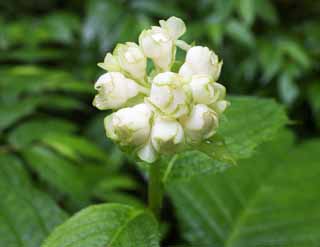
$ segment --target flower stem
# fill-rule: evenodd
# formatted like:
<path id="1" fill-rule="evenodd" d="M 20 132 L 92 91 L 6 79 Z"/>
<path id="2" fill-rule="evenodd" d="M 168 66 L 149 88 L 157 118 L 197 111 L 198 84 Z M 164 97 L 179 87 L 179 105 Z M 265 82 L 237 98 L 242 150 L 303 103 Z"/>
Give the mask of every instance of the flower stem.
<path id="1" fill-rule="evenodd" d="M 163 196 L 163 185 L 161 180 L 160 167 L 160 163 L 155 163 L 150 165 L 149 174 L 148 195 L 148 205 L 150 209 L 154 214 L 157 219 L 159 219 L 162 206 Z"/>

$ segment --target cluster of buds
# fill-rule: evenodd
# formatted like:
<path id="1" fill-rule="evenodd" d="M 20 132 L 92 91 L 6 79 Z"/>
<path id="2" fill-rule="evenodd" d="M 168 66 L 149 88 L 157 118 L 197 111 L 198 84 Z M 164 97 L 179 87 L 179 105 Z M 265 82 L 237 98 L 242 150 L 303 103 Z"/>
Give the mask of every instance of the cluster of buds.
<path id="1" fill-rule="evenodd" d="M 117 143 L 123 148 L 134 152 L 141 160 L 152 163 L 162 154 L 170 154 L 178 152 L 190 146 L 195 145 L 209 138 L 215 134 L 219 124 L 219 117 L 230 104 L 225 99 L 226 91 L 225 87 L 217 82 L 221 71 L 222 63 L 214 52 L 203 46 L 190 46 L 183 41 L 178 39 L 186 30 L 185 24 L 180 18 L 170 17 L 167 21 L 161 20 L 159 26 L 154 26 L 142 32 L 139 37 L 139 44 L 128 42 L 124 44 L 118 44 L 112 53 L 107 53 L 103 63 L 97 64 L 108 72 L 99 77 L 94 87 L 98 92 L 93 101 L 93 105 L 101 110 L 111 109 L 115 111 L 106 117 L 104 122 L 107 136 Z M 171 68 L 175 61 L 175 55 L 177 47 L 186 50 L 185 61 L 177 73 L 171 72 Z M 147 75 L 147 64 L 148 58 L 153 64 L 153 70 Z"/>

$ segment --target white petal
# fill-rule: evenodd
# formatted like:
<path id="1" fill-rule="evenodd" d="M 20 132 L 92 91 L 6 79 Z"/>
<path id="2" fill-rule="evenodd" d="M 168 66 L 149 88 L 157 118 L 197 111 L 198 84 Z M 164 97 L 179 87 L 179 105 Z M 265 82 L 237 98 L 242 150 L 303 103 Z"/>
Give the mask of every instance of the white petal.
<path id="1" fill-rule="evenodd" d="M 154 124 L 152 130 L 151 137 L 152 143 L 155 149 L 161 152 L 170 153 L 174 152 L 183 142 L 184 140 L 184 136 L 182 126 L 176 121 L 171 119 L 161 118 L 157 118 L 154 122 Z"/>
<path id="2" fill-rule="evenodd" d="M 198 142 L 208 138 L 213 135 L 218 127 L 218 117 L 216 113 L 207 106 L 202 104 L 198 104 L 193 107 L 193 108 L 189 117 L 183 119 L 182 123 L 189 141 L 192 142 Z"/>
<path id="3" fill-rule="evenodd" d="M 196 103 L 205 104 L 210 104 L 214 102 L 216 100 L 214 87 L 213 86 L 213 82 L 211 77 L 207 75 L 197 75 L 193 76 L 191 81 L 189 85 L 193 96 L 193 98 Z"/>
<path id="4" fill-rule="evenodd" d="M 147 144 L 142 147 L 142 148 L 138 150 L 137 154 L 140 159 L 144 161 L 149 163 L 153 163 L 157 158 L 157 153 L 153 147 L 151 143 L 152 142 L 148 142 Z"/>
<path id="5" fill-rule="evenodd" d="M 185 23 L 179 18 L 173 16 L 168 19 L 166 20 L 168 21 L 160 21 L 160 23 L 161 27 L 166 28 L 168 31 L 171 37 L 176 40 L 185 33 L 186 29 Z"/>
<path id="6" fill-rule="evenodd" d="M 102 110 L 107 109 L 117 109 L 124 106 L 128 100 L 138 95 L 141 90 L 139 85 L 134 81 L 127 78 L 119 72 L 110 72 L 100 76 L 95 84 L 95 88 L 98 92 L 93 101 L 93 105 Z"/>

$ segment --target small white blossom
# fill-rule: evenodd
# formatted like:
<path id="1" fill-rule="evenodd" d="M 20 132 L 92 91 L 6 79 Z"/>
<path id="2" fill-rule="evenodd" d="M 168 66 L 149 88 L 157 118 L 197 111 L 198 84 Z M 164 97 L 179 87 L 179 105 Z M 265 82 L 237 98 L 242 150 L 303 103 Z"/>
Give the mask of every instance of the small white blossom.
<path id="1" fill-rule="evenodd" d="M 127 104 L 129 100 L 135 98 L 139 93 L 143 92 L 143 88 L 134 81 L 125 77 L 124 75 L 118 72 L 110 72 L 104 74 L 100 76 L 95 84 L 95 88 L 98 92 L 94 99 L 93 104 L 96 107 L 101 110 L 110 109 L 117 109 L 123 107 Z"/>
<path id="2" fill-rule="evenodd" d="M 162 28 L 167 30 L 170 36 L 173 40 L 178 40 L 178 38 L 184 34 L 186 30 L 186 28 L 185 24 L 182 20 L 174 16 L 169 18 L 166 21 L 162 20 L 159 21 L 160 25 Z"/>
<path id="3" fill-rule="evenodd" d="M 181 145 L 183 144 L 184 140 L 184 136 L 183 129 L 180 123 L 179 122 L 168 118 L 163 117 L 159 117 L 155 119 L 152 130 L 151 135 L 151 139 L 153 147 L 159 152 L 166 153 L 173 153 L 178 150 Z"/>
<path id="4" fill-rule="evenodd" d="M 216 131 L 219 125 L 218 118 L 218 114 L 206 105 L 202 104 L 196 104 L 193 108 L 189 116 L 183 119 L 182 122 L 183 127 L 188 140 L 192 143 L 195 142 L 199 142 L 212 136 Z"/>
<path id="5" fill-rule="evenodd" d="M 139 39 L 139 43 L 143 51 L 146 56 L 152 59 L 156 67 L 163 71 L 169 71 L 174 59 L 176 49 L 175 44 L 176 40 L 185 32 L 185 26 L 182 20 L 175 17 L 170 17 L 167 21 L 161 20 L 160 23 L 161 27 L 153 26 L 151 29 L 145 30 L 140 34 Z"/>
<path id="6" fill-rule="evenodd" d="M 153 79 L 151 88 L 150 95 L 146 100 L 148 102 L 162 113 L 166 115 L 178 118 L 188 113 L 189 109 L 189 102 L 187 94 L 183 87 L 182 78 L 178 74 L 171 72 L 165 72 L 159 74 Z"/>
<path id="7" fill-rule="evenodd" d="M 215 82 L 219 78 L 222 65 L 222 62 L 219 62 L 217 55 L 206 47 L 200 46 L 195 46 L 188 50 L 186 57 L 185 63 L 180 67 L 179 74 L 186 78 L 190 78 L 194 75 L 208 75 L 212 77 Z"/>
<path id="8" fill-rule="evenodd" d="M 123 108 L 105 118 L 105 127 L 107 136 L 121 145 L 126 146 L 130 145 L 135 146 L 143 145 L 148 139 L 150 134 L 151 126 L 150 121 L 152 116 L 152 112 L 150 108 L 145 104 L 139 104 L 133 107 Z"/>
<path id="9" fill-rule="evenodd" d="M 138 81 L 144 81 L 146 74 L 146 70 L 147 60 L 140 47 L 136 44 L 132 42 L 127 42 L 124 44 L 118 44 L 115 49 L 112 56 L 112 53 L 107 53 L 103 63 L 99 63 L 98 65 L 103 68 L 110 72 L 115 71 L 123 72 L 125 74 L 129 77 L 137 80 Z"/>

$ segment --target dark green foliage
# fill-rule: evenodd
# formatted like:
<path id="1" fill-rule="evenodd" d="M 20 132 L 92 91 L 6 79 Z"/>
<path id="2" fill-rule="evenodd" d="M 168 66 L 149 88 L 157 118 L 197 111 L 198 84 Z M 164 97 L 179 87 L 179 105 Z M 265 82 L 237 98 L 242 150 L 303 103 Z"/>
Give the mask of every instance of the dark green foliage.
<path id="1" fill-rule="evenodd" d="M 159 247 L 159 236 L 157 223 L 151 213 L 143 210 L 119 204 L 103 204 L 105 205 L 92 206 L 78 213 L 73 217 L 57 228 L 55 230 L 44 243 L 42 247 L 61 247 L 72 246 L 76 247 L 99 246 L 112 246 L 117 247 L 126 246 L 133 247 L 137 246 L 146 247 Z"/>
<path id="2" fill-rule="evenodd" d="M 220 174 L 211 174 L 206 176 L 196 177 L 185 183 L 172 183 L 168 188 L 179 218 L 181 229 L 186 240 L 192 244 L 204 246 L 285 246 L 318 246 L 320 234 L 318 219 L 319 215 L 319 200 L 318 191 L 313 188 L 319 187 L 318 151 L 320 147 L 320 140 L 316 139 L 297 146 L 293 144 L 292 133 L 283 132 L 275 141 L 262 146 L 254 157 L 240 162 L 238 167 L 226 171 Z"/>
<path id="3" fill-rule="evenodd" d="M 189 30 L 182 38 L 191 43 L 205 45 L 214 50 L 224 62 L 220 83 L 227 86 L 228 94 L 232 104 L 221 121 L 218 135 L 208 143 L 197 146 L 197 150 L 189 151 L 163 160 L 163 179 L 170 196 L 165 204 L 173 203 L 174 211 L 165 207 L 164 247 L 185 241 L 196 246 L 286 246 L 291 247 L 318 246 L 320 240 L 318 183 L 320 112 L 320 5 L 319 1 L 249 0 L 217 0 L 213 1 L 169 0 L 85 0 L 75 1 L 31 0 L 27 1 L 0 1 L 0 246 L 17 247 L 39 247 L 44 239 L 50 236 L 43 246 L 109 246 L 112 237 L 112 246 L 159 246 L 159 233 L 158 224 L 145 208 L 146 181 L 132 161 L 104 136 L 103 118 L 110 112 L 98 112 L 91 105 L 94 93 L 93 83 L 103 71 L 96 66 L 117 42 L 136 41 L 141 30 L 156 23 L 159 19 L 174 15 L 184 19 Z M 300 144 L 295 144 L 292 132 L 278 132 L 289 122 Z M 77 214 L 50 233 L 68 217 L 87 206 L 90 207 Z M 172 214 L 178 219 L 180 228 L 176 227 Z M 178 51 L 179 60 L 183 59 L 185 53 Z M 176 61 L 175 70 L 179 69 L 182 61 Z M 111 202 L 97 207 L 91 204 Z"/>

